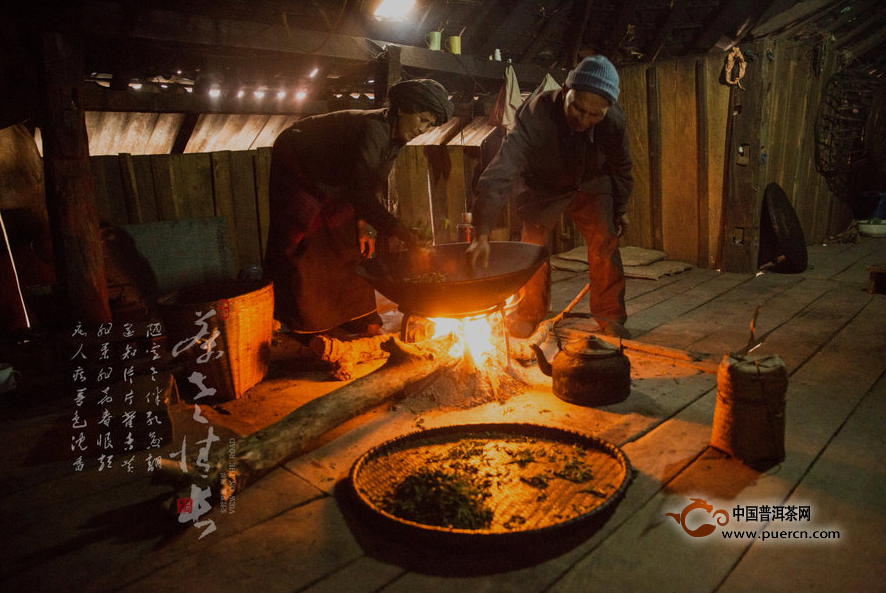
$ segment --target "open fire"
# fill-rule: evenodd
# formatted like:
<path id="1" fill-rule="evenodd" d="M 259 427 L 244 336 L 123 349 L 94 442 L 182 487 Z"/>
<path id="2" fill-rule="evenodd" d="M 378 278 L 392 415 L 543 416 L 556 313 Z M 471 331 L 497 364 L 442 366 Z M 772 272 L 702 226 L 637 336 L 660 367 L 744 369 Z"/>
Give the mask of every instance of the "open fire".
<path id="1" fill-rule="evenodd" d="M 449 381 L 444 378 L 439 381 L 440 388 L 452 391 L 446 399 L 459 406 L 469 406 L 493 400 L 502 400 L 514 394 L 518 383 L 510 373 L 508 341 L 502 312 L 496 311 L 489 314 L 453 318 L 441 317 L 427 320 L 433 325 L 429 332 L 430 339 L 441 339 L 451 335 L 453 338 L 447 354 L 460 362 L 447 373 Z"/>

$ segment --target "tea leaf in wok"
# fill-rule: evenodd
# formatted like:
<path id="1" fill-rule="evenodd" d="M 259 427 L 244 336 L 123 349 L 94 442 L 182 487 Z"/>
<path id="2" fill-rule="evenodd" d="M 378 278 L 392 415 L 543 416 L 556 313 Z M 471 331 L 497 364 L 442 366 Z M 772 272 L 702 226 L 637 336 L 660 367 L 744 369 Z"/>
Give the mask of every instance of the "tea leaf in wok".
<path id="1" fill-rule="evenodd" d="M 428 272 L 420 275 L 406 278 L 403 279 L 404 282 L 411 283 L 439 283 L 446 282 L 447 278 L 445 274 L 438 272 Z"/>

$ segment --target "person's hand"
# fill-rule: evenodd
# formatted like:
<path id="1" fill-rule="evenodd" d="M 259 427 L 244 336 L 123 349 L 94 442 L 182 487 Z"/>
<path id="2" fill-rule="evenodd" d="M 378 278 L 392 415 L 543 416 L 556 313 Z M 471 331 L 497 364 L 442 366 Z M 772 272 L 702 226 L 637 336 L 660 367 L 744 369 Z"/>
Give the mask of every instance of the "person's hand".
<path id="1" fill-rule="evenodd" d="M 629 217 L 627 213 L 622 213 L 616 217 L 615 224 L 617 237 L 621 237 L 623 235 L 630 223 Z"/>
<path id="2" fill-rule="evenodd" d="M 476 270 L 478 266 L 486 269 L 488 265 L 490 250 L 488 235 L 477 235 L 472 241 L 465 253 L 469 265 L 472 270 Z"/>
<path id="3" fill-rule="evenodd" d="M 375 250 L 375 242 L 376 240 L 374 231 L 367 229 L 361 229 L 359 235 L 359 249 L 364 258 L 370 258 L 373 254 Z"/>

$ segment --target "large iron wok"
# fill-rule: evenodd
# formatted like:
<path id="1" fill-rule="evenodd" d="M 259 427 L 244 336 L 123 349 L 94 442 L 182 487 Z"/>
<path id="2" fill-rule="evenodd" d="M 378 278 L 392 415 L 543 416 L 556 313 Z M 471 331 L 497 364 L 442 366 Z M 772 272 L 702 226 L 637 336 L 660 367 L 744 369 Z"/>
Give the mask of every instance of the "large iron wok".
<path id="1" fill-rule="evenodd" d="M 358 274 L 364 278 L 380 293 L 398 305 L 401 312 L 428 317 L 459 317 L 490 310 L 503 303 L 523 286 L 547 258 L 547 249 L 542 246 L 518 242 L 490 242 L 489 266 L 471 271 L 465 255 L 468 242 L 443 244 L 409 251 L 401 251 L 376 257 L 366 261 L 358 267 Z"/>

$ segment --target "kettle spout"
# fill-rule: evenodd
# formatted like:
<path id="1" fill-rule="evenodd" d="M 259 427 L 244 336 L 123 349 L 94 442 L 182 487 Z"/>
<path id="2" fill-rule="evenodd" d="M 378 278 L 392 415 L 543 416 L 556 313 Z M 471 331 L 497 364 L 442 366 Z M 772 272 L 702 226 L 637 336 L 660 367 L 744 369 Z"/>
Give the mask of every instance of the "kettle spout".
<path id="1" fill-rule="evenodd" d="M 543 374 L 550 377 L 552 376 L 552 367 L 541 348 L 535 344 L 531 344 L 531 347 L 535 353 L 539 367 Z"/>

